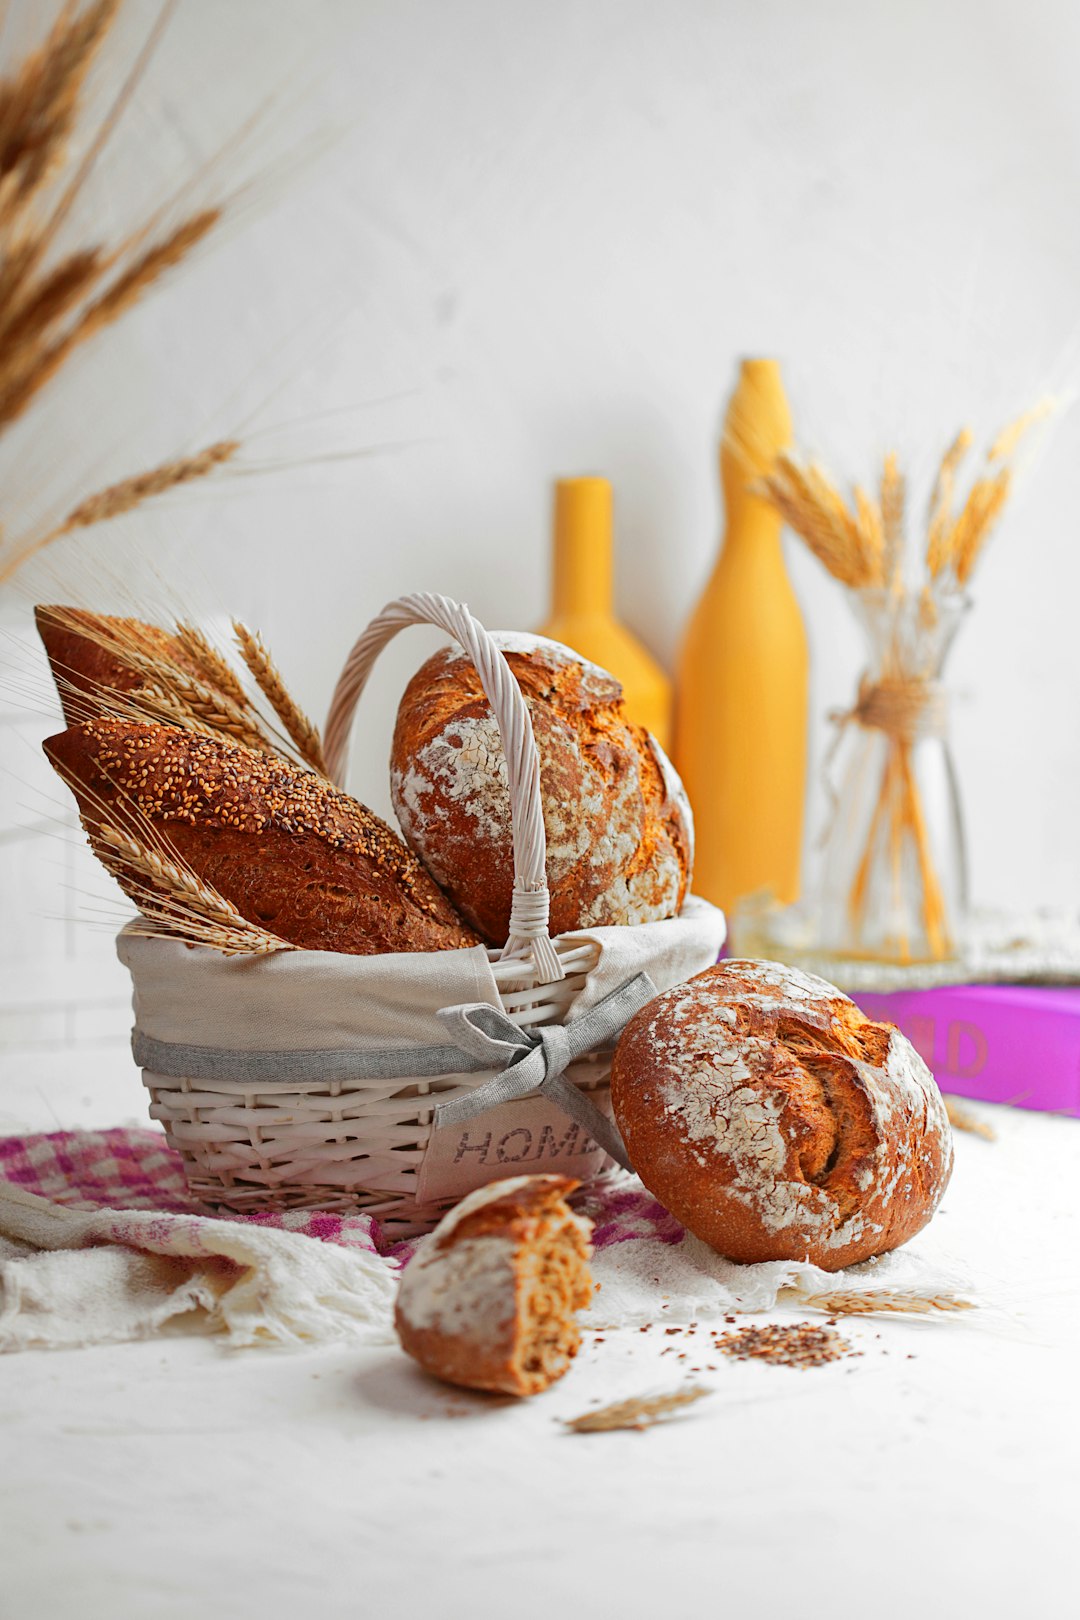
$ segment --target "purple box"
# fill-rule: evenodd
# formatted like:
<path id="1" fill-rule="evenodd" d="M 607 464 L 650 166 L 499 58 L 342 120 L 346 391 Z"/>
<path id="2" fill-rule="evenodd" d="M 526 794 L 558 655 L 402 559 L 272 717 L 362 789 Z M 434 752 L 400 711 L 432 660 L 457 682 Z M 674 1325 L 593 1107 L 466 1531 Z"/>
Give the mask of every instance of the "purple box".
<path id="1" fill-rule="evenodd" d="M 857 992 L 853 998 L 871 1018 L 895 1023 L 911 1041 L 933 1071 L 942 1090 L 962 1096 L 1080 1117 L 1080 987 L 994 985 L 952 986 L 927 990 L 884 993 Z"/>

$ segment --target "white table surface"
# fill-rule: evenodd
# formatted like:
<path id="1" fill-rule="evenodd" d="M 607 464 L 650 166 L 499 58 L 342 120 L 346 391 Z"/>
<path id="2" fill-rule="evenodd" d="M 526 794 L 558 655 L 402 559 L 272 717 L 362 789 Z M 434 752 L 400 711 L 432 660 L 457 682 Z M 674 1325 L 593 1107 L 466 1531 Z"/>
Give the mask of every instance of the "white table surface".
<path id="1" fill-rule="evenodd" d="M 460 1394 L 428 1381 L 396 1349 L 227 1352 L 213 1339 L 186 1337 L 69 1352 L 15 1354 L 0 1361 L 0 1427 L 8 1460 L 0 1483 L 0 1613 L 8 1620 L 153 1620 L 160 1617 L 436 1617 L 451 1620 L 578 1614 L 596 1620 L 688 1614 L 823 1617 L 1054 1616 L 1078 1613 L 1076 1566 L 1080 1493 L 1080 1302 L 1080 1123 L 985 1107 L 1000 1140 L 958 1139 L 958 1166 L 941 1216 L 951 1249 L 978 1279 L 982 1310 L 932 1322 L 870 1318 L 844 1325 L 864 1357 L 809 1371 L 724 1362 L 697 1377 L 713 1394 L 651 1432 L 569 1436 L 559 1424 L 599 1401 L 676 1388 L 704 1358 L 659 1354 L 677 1338 L 632 1330 L 588 1342 L 569 1376 L 546 1395 L 522 1404 Z M 63 1052 L 0 1060 L 4 1130 L 110 1125 L 142 1116 L 141 1089 L 122 1051 L 103 1048 L 80 1059 Z"/>

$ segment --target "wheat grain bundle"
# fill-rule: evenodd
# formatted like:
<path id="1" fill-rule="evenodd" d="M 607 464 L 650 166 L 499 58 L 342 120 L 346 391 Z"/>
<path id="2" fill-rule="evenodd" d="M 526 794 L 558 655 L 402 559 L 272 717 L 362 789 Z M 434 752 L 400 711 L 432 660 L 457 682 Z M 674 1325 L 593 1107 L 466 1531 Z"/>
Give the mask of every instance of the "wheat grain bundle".
<path id="1" fill-rule="evenodd" d="M 832 825 L 827 831 L 822 946 L 839 954 L 899 960 L 947 959 L 954 951 L 965 902 L 964 865 L 954 773 L 949 758 L 935 797 L 952 800 L 955 825 L 937 838 L 917 766 L 921 744 L 928 739 L 944 740 L 944 696 L 940 681 L 942 667 L 967 604 L 967 588 L 1015 483 L 1015 458 L 1031 430 L 1051 414 L 1055 401 L 1045 398 L 998 433 L 962 499 L 958 495 L 959 472 L 975 441 L 970 428 L 960 430 L 940 460 L 926 513 L 921 578 L 905 573 L 905 527 L 909 507 L 907 483 L 895 451 L 885 455 L 876 495 L 855 485 L 849 502 L 822 466 L 794 451 L 784 451 L 756 487 L 834 577 L 847 589 L 869 640 L 870 661 L 853 707 L 834 717 L 841 735 L 851 724 L 877 739 L 876 764 L 853 764 L 841 793 L 832 792 Z M 859 795 L 854 825 L 844 819 L 849 805 Z"/>

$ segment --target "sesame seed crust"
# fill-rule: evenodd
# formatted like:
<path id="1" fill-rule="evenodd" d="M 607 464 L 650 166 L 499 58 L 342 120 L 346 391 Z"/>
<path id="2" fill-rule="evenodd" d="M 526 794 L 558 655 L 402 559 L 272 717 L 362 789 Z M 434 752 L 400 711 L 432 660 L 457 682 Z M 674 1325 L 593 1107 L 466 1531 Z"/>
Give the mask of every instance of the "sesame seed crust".
<path id="1" fill-rule="evenodd" d="M 45 744 L 47 756 L 76 793 L 87 829 L 101 823 L 110 806 L 136 835 L 140 821 L 162 833 L 199 877 L 213 885 L 247 917 L 302 948 L 335 950 L 357 954 L 454 948 L 476 944 L 476 938 L 406 846 L 373 812 L 317 775 L 217 739 L 166 726 L 100 719 L 76 726 Z"/>

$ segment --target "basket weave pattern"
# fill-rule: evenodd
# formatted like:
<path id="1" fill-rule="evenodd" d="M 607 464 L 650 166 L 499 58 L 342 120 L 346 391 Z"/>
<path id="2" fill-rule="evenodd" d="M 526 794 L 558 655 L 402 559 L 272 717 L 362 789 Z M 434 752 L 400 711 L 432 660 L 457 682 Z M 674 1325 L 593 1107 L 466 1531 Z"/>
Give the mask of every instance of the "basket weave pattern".
<path id="1" fill-rule="evenodd" d="M 183 1156 L 192 1193 L 210 1207 L 242 1212 L 312 1208 L 367 1211 L 402 1236 L 431 1227 L 446 1202 L 422 1204 L 418 1196 L 420 1173 L 433 1137 L 433 1111 L 439 1101 L 492 1079 L 491 1071 L 425 1078 L 279 1080 L 271 1085 L 250 1080 L 171 1077 L 143 1070 L 153 1117 L 164 1125 L 169 1141 Z M 540 794 L 539 761 L 526 704 L 499 647 L 465 608 L 443 597 L 417 595 L 389 604 L 357 642 L 336 689 L 326 728 L 326 753 L 334 779 L 342 781 L 354 711 L 378 651 L 398 630 L 415 623 L 434 623 L 456 638 L 472 658 L 500 729 L 506 759 L 514 839 L 514 895 L 508 945 L 487 955 L 503 1012 L 523 1030 L 562 1023 L 598 964 L 600 946 L 575 934 L 551 941 L 547 929 L 546 841 Z M 595 1054 L 575 1062 L 566 1076 L 603 1107 L 609 1090 L 610 1056 Z M 500 1129 L 512 1128 L 520 1103 L 506 1103 L 483 1116 L 485 1125 L 500 1115 Z M 612 1160 L 584 1137 L 592 1156 L 583 1175 L 613 1169 Z M 560 1168 L 559 1164 L 525 1165 L 493 1167 L 488 1179 L 532 1168 Z M 418 959 L 438 970 L 450 953 L 431 953 Z M 243 996 L 243 968 L 236 975 L 237 994 Z M 147 1001 L 137 977 L 137 1005 Z"/>
<path id="2" fill-rule="evenodd" d="M 209 1207 L 240 1213 L 308 1208 L 367 1212 L 385 1222 L 400 1238 L 429 1229 L 441 1212 L 441 1205 L 425 1208 L 416 1202 L 417 1177 L 431 1137 L 433 1107 L 439 1097 L 484 1080 L 485 1075 L 385 1082 L 332 1080 L 295 1086 L 251 1087 L 235 1082 L 172 1078 L 143 1072 L 150 1095 L 150 1116 L 164 1124 L 170 1144 L 182 1154 L 191 1193 Z M 566 976 L 555 984 L 541 987 L 523 983 L 522 964 L 490 957 L 504 1012 L 521 1028 L 559 1022 L 585 983 L 598 954 L 595 945 L 559 949 Z M 572 1078 L 602 1100 L 607 1094 L 611 1060 L 601 1055 L 575 1065 Z"/>

